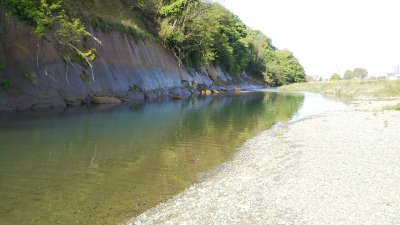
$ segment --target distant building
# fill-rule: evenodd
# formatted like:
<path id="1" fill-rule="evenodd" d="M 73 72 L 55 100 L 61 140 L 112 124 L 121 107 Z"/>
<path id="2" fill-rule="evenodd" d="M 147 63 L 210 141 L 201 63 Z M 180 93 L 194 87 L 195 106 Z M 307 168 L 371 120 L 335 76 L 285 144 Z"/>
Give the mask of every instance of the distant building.
<path id="1" fill-rule="evenodd" d="M 396 65 L 398 66 L 394 66 L 393 68 L 393 72 L 391 73 L 386 73 L 386 76 L 388 80 L 393 80 L 400 79 L 400 66 Z"/>
<path id="2" fill-rule="evenodd" d="M 394 74 L 397 74 L 395 75 L 400 74 L 399 72 L 399 68 L 400 69 L 398 65 L 393 67 Z"/>

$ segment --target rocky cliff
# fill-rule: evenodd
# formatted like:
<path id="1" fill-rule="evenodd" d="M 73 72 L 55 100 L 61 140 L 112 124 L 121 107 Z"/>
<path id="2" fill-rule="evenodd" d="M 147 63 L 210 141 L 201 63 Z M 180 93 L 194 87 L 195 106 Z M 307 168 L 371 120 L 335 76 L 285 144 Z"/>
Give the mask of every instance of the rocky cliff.
<path id="1" fill-rule="evenodd" d="M 84 67 L 77 63 L 67 62 L 57 44 L 49 35 L 39 41 L 32 34 L 31 28 L 15 20 L 6 20 L 2 18 L 0 30 L 0 110 L 14 110 L 30 108 L 80 104 L 85 103 L 90 96 L 112 96 L 124 99 L 128 101 L 139 101 L 156 98 L 160 96 L 186 96 L 197 93 L 200 88 L 212 88 L 216 85 L 243 84 L 244 79 L 230 76 L 218 68 L 209 68 L 201 72 L 185 68 L 179 65 L 172 54 L 159 44 L 144 40 L 137 40 L 125 34 L 117 32 L 107 33 L 91 30 L 96 37 L 101 40 L 101 44 L 90 40 L 85 40 L 85 45 L 96 48 L 96 59 L 93 63 L 93 70 L 88 67 Z"/>

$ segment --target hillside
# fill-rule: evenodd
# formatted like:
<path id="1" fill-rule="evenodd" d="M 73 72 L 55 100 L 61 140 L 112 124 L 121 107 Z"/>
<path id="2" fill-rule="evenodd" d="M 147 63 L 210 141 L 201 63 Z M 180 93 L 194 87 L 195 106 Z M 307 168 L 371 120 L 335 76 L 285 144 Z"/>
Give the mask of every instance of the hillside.
<path id="1" fill-rule="evenodd" d="M 158 1 L 94 0 L 90 1 L 50 0 L 35 1 L 23 0 L 5 0 L 0 8 L 1 23 L 0 54 L 0 106 L 1 110 L 27 108 L 36 105 L 40 107 L 48 105 L 70 105 L 84 103 L 88 96 L 115 96 L 126 99 L 147 99 L 152 97 L 174 95 L 185 96 L 216 85 L 244 84 L 253 81 L 263 81 L 268 85 L 275 86 L 304 81 L 304 70 L 292 53 L 287 50 L 279 50 L 273 46 L 271 40 L 260 32 L 250 29 L 236 16 L 219 4 L 194 0 Z"/>

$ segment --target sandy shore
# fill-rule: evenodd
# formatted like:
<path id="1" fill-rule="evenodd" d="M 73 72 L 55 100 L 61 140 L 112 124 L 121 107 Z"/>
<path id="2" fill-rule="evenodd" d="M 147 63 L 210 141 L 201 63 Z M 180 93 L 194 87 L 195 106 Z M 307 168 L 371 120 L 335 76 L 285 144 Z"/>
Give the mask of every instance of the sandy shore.
<path id="1" fill-rule="evenodd" d="M 382 107 L 389 104 L 396 104 L 400 101 L 383 102 L 379 101 L 363 101 L 357 103 L 353 109 L 344 111 L 330 112 L 292 123 L 275 127 L 262 133 L 246 142 L 231 160 L 210 173 L 204 180 L 168 201 L 131 220 L 126 224 L 400 224 L 400 111 L 381 111 Z"/>

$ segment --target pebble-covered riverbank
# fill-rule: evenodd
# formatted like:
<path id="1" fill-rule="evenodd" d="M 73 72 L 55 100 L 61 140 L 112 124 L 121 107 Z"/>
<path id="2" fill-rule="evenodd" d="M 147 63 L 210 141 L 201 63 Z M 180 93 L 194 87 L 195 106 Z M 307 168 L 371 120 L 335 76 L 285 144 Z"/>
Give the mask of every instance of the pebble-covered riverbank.
<path id="1" fill-rule="evenodd" d="M 126 224 L 400 224 L 400 111 L 381 111 L 382 105 L 389 104 L 382 102 L 360 102 L 351 110 L 331 112 L 285 125 L 275 127 L 247 141 L 232 159 L 215 170 L 205 179 L 167 202 L 158 206 L 131 220 Z"/>

